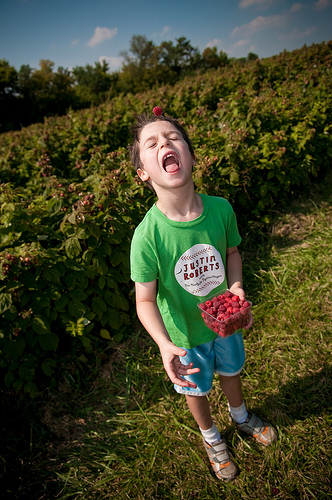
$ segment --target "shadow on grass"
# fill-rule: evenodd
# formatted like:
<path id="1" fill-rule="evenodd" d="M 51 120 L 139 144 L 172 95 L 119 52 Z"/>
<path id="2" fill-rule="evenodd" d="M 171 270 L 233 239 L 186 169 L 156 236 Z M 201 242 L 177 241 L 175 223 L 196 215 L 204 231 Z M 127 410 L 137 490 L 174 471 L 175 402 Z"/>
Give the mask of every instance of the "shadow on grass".
<path id="1" fill-rule="evenodd" d="M 312 417 L 318 417 L 326 413 L 331 413 L 332 409 L 332 367 L 329 365 L 325 365 L 316 373 L 309 374 L 301 378 L 296 378 L 279 387 L 278 393 L 265 398 L 263 405 L 269 408 L 274 408 L 274 416 L 276 425 L 285 428 L 291 425 L 298 421 L 302 421 Z"/>
<path id="2" fill-rule="evenodd" d="M 100 383 L 103 375 L 98 373 L 96 383 L 89 382 L 85 391 L 65 386 L 37 402 L 25 402 L 10 394 L 0 394 L 0 402 L 2 411 L 0 449 L 0 484 L 1 500 L 47 500 L 59 497 L 64 484 L 74 476 L 86 473 L 86 464 L 89 463 L 88 475 L 93 482 L 105 467 L 118 468 L 118 479 L 135 461 L 132 455 L 145 446 L 147 434 L 156 442 L 161 439 L 150 420 L 150 406 L 159 402 L 158 411 L 162 408 L 162 416 L 165 434 L 175 432 L 170 424 L 170 414 L 179 411 L 176 396 L 170 384 L 166 382 L 158 352 L 151 340 L 133 345 L 129 342 L 120 349 L 122 355 L 104 368 L 104 382 Z M 262 282 L 258 272 L 274 266 L 273 247 L 280 249 L 303 243 L 307 235 L 301 228 L 301 217 L 305 218 L 318 209 L 331 205 L 331 174 L 329 180 L 311 195 L 297 201 L 290 213 L 288 226 L 273 234 L 267 232 L 256 235 L 258 226 L 250 228 L 245 239 L 243 252 L 245 280 L 253 295 L 261 290 Z M 295 378 L 280 387 L 278 393 L 263 398 L 261 408 L 264 415 L 264 407 L 273 409 L 271 419 L 281 429 L 287 429 L 297 422 L 331 412 L 332 400 L 332 366 L 324 365 L 320 370 L 300 378 Z M 164 450 L 165 455 L 173 453 L 174 442 L 170 436 L 165 444 L 160 443 L 159 449 Z M 185 428 L 184 418 L 178 414 L 179 426 Z M 255 237 L 250 242 L 250 231 Z M 145 471 L 145 462 L 142 458 L 143 471 Z M 144 355 L 149 351 L 149 359 Z"/>

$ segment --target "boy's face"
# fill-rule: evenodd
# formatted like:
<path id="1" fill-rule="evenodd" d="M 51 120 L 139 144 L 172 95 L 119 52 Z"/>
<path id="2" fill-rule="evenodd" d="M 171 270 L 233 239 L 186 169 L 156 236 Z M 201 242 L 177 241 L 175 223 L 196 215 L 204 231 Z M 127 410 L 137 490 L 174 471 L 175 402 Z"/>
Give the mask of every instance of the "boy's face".
<path id="1" fill-rule="evenodd" d="M 195 163 L 195 159 L 191 154 L 187 143 L 184 139 L 180 131 L 170 123 L 166 121 L 156 121 L 145 126 L 141 131 L 139 144 L 142 167 L 136 170 L 141 180 L 150 182 L 158 195 L 158 187 L 169 189 L 180 187 L 188 182 L 192 182 L 192 167 Z"/>

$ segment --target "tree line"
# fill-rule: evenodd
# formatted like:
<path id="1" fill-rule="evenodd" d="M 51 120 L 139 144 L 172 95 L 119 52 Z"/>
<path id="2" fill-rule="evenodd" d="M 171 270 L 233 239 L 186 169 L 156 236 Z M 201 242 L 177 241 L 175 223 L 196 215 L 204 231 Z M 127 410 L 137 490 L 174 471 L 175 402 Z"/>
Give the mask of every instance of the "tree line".
<path id="1" fill-rule="evenodd" d="M 70 109 L 75 110 L 95 106 L 120 94 L 143 92 L 157 85 L 174 84 L 186 76 L 229 65 L 257 58 L 257 54 L 249 53 L 247 58 L 235 59 L 230 58 L 222 51 L 218 51 L 216 47 L 207 48 L 201 53 L 184 37 L 177 38 L 175 43 L 166 40 L 158 46 L 142 35 L 135 35 L 131 38 L 129 50 L 121 53 L 124 61 L 120 70 L 111 72 L 109 66 L 105 60 L 84 66 L 77 66 L 70 70 L 60 67 L 55 71 L 53 62 L 49 60 L 40 60 L 38 69 L 34 69 L 27 65 L 22 65 L 18 71 L 5 59 L 0 60 L 0 132 L 19 129 L 30 124 L 42 121 L 45 116 L 60 115 L 66 114 Z"/>

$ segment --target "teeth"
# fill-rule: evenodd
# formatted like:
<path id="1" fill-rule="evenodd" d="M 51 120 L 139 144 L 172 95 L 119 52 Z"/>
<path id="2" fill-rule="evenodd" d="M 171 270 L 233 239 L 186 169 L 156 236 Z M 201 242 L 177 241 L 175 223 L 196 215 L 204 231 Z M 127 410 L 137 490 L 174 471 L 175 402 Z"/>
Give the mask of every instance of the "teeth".
<path id="1" fill-rule="evenodd" d="M 168 159 L 172 159 L 171 161 L 179 165 L 179 161 L 177 157 L 174 153 L 167 153 L 163 158 L 163 167 L 165 170 L 167 169 L 166 164 Z"/>

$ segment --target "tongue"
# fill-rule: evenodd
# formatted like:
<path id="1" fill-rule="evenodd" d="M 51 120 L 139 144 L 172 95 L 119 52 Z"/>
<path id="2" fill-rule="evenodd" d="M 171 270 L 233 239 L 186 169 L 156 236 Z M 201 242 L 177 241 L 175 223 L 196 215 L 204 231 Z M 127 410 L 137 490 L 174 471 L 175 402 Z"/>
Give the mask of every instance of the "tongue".
<path id="1" fill-rule="evenodd" d="M 178 169 L 179 168 L 177 163 L 172 163 L 170 164 L 165 166 L 165 169 L 167 173 L 173 173 L 177 171 Z"/>
<path id="2" fill-rule="evenodd" d="M 165 162 L 164 167 L 167 173 L 173 173 L 177 171 L 178 169 L 178 164 L 175 160 L 174 157 L 170 157 L 165 160 Z"/>

